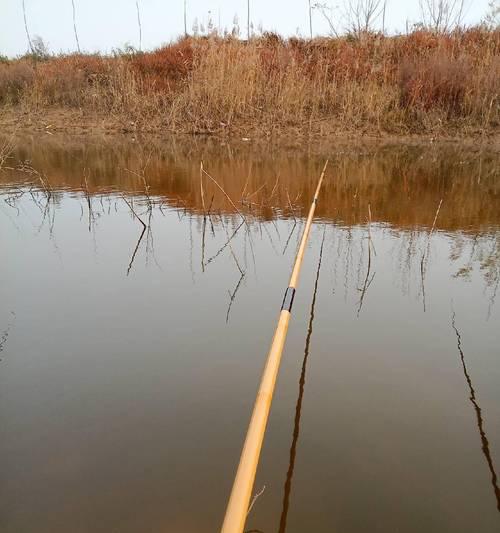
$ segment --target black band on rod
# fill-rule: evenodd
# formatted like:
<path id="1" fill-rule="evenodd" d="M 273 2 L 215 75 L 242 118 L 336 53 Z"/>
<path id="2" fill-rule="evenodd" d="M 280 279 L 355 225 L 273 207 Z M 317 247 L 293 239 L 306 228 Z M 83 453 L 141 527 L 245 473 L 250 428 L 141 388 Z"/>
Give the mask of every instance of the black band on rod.
<path id="1" fill-rule="evenodd" d="M 281 308 L 281 310 L 285 310 L 289 312 L 291 312 L 292 307 L 295 294 L 296 290 L 292 287 L 288 287 L 286 290 Z"/>

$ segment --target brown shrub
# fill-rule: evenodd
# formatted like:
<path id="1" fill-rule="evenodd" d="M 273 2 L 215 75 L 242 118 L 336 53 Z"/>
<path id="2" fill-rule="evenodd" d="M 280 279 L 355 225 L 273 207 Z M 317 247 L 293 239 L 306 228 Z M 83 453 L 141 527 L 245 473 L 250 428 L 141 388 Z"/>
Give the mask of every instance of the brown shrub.
<path id="1" fill-rule="evenodd" d="M 191 70 L 193 65 L 193 49 L 192 40 L 188 38 L 184 38 L 179 41 L 171 45 L 160 48 L 150 53 L 138 54 L 131 59 L 131 67 L 138 76 L 142 78 L 151 89 L 157 91 L 167 91 L 174 90 L 178 82 L 185 79 Z"/>
<path id="2" fill-rule="evenodd" d="M 0 104 L 18 104 L 22 98 L 24 92 L 33 82 L 35 78 L 35 71 L 31 65 L 22 61 L 17 61 L 6 63 L 2 62 L 0 65 Z"/>
<path id="3" fill-rule="evenodd" d="M 401 101 L 404 108 L 409 109 L 414 107 L 428 111 L 433 108 L 442 110 L 450 115 L 461 115 L 464 110 L 464 104 L 467 87 L 470 78 L 471 62 L 467 56 L 455 59 L 448 57 L 441 53 L 436 53 L 427 58 L 424 58 L 416 62 L 407 62 L 402 65 L 400 72 Z"/>

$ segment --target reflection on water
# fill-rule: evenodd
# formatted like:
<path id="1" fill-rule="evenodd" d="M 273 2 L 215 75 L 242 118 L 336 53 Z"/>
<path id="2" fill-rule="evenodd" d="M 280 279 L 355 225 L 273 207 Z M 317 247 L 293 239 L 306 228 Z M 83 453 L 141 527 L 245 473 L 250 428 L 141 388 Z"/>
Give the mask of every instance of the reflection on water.
<path id="1" fill-rule="evenodd" d="M 315 531 L 494 532 L 500 524 L 498 482 L 494 464 L 500 453 L 500 374 L 497 295 L 500 278 L 500 186 L 498 153 L 454 146 L 319 146 L 304 148 L 200 140 L 64 139 L 50 136 L 17 140 L 16 148 L 0 177 L 0 232 L 5 259 L 1 264 L 0 363 L 0 420 L 5 437 L 0 444 L 3 467 L 0 530 L 8 532 L 215 531 L 220 525 L 253 399 L 286 281 L 316 181 L 326 155 L 331 162 L 304 266 L 256 485 L 267 489 L 255 501 L 247 528 L 262 531 Z M 461 333 L 452 319 L 458 343 L 449 340 L 450 299 L 460 315 Z M 464 403 L 463 374 L 466 379 L 475 413 Z M 469 345 L 467 367 L 461 343 L 462 334 Z M 457 343 L 464 374 L 456 369 Z M 483 454 L 476 448 L 479 429 Z"/>
<path id="2" fill-rule="evenodd" d="M 284 533 L 286 530 L 286 525 L 290 499 L 297 446 L 300 429 L 300 421 L 305 384 L 307 361 L 309 354 L 310 343 L 313 329 L 314 313 L 323 252 L 325 234 L 323 231 L 323 236 L 321 244 L 312 300 L 308 327 L 305 345 L 304 354 L 299 382 L 299 392 L 296 405 L 293 434 L 289 455 L 289 462 L 284 489 L 283 503 L 279 527 L 279 533 Z"/>
<path id="3" fill-rule="evenodd" d="M 154 197 L 156 202 L 198 213 L 203 213 L 203 205 L 213 213 L 235 210 L 216 184 L 200 171 L 200 161 L 204 161 L 206 171 L 215 178 L 229 197 L 252 213 L 269 220 L 277 216 L 291 217 L 306 211 L 321 165 L 323 153 L 317 156 L 282 147 L 238 145 L 234 148 L 211 140 L 183 143 L 169 138 L 141 143 L 114 138 L 63 142 L 46 137 L 20 140 L 14 155 L 24 172 L 3 173 L 2 181 L 11 180 L 60 190 L 87 191 L 91 194 L 117 191 Z M 355 225 L 366 220 L 367 204 L 371 205 L 374 222 L 380 221 L 402 227 L 431 227 L 440 198 L 444 201 L 436 228 L 440 230 L 464 230 L 469 232 L 499 223 L 500 186 L 497 154 L 483 151 L 465 150 L 455 146 L 420 145 L 414 146 L 346 146 L 324 148 L 324 153 L 331 157 L 333 169 L 323 191 L 323 203 L 318 206 L 318 217 Z"/>
<path id="4" fill-rule="evenodd" d="M 489 447 L 489 443 L 484 428 L 484 424 L 481 409 L 477 401 L 475 391 L 473 387 L 472 382 L 467 369 L 465 358 L 462 347 L 462 341 L 461 336 L 456 326 L 455 318 L 456 318 L 454 310 L 452 313 L 452 328 L 454 329 L 457 339 L 457 345 L 465 378 L 467 382 L 470 394 L 469 398 L 474 408 L 477 419 L 477 424 L 481 439 L 482 449 L 484 455 L 491 475 L 491 482 L 497 503 L 497 508 L 500 512 L 500 491 L 497 480 L 497 475 L 493 463 Z"/>

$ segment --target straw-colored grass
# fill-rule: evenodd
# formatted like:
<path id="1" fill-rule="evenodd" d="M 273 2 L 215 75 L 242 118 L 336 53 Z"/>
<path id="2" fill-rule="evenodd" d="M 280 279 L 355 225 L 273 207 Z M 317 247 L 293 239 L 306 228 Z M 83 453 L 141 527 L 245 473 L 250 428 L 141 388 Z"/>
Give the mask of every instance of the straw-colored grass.
<path id="1" fill-rule="evenodd" d="M 388 37 L 370 33 L 359 38 L 348 37 L 307 40 L 295 38 L 284 40 L 275 34 L 267 34 L 248 43 L 232 38 L 211 37 L 186 38 L 150 53 L 117 54 L 113 56 L 79 55 L 58 56 L 34 63 L 31 57 L 0 64 L 0 105 L 37 113 L 50 109 L 78 109 L 90 114 L 111 116 L 134 123 L 141 130 L 160 129 L 196 133 L 235 133 L 252 132 L 267 135 L 279 133 L 324 134 L 343 132 L 374 133 L 455 133 L 472 134 L 496 131 L 500 122 L 500 32 L 476 28 L 442 35 L 421 31 L 406 35 Z"/>

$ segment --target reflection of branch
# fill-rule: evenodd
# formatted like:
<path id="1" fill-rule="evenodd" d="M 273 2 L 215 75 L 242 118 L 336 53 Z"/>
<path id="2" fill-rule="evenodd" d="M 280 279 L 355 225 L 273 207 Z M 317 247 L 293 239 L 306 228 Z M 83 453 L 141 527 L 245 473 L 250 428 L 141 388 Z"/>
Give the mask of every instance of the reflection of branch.
<path id="1" fill-rule="evenodd" d="M 371 251 L 372 247 L 375 254 L 375 249 L 372 242 L 371 233 L 371 209 L 369 204 L 368 207 L 368 262 L 366 276 L 364 282 L 363 288 L 359 290 L 361 290 L 361 294 L 359 302 L 359 306 L 357 312 L 357 316 L 359 316 L 363 303 L 366 292 L 373 280 L 375 275 L 375 271 L 370 280 L 371 260 Z"/>
<path id="2" fill-rule="evenodd" d="M 216 254 L 215 254 L 206 261 L 205 266 L 206 266 L 218 257 L 224 250 L 229 244 L 230 242 L 234 237 L 245 222 L 243 220 L 240 224 L 229 238 L 224 244 L 217 252 Z"/>
<path id="3" fill-rule="evenodd" d="M 85 174 L 84 173 L 85 191 L 85 196 L 87 201 L 88 209 L 88 223 L 89 233 L 91 230 L 91 226 L 94 219 L 92 207 L 92 204 L 88 187 L 88 184 L 87 179 Z M 85 168 L 84 171 L 85 173 Z"/>
<path id="4" fill-rule="evenodd" d="M 226 236 L 228 240 L 228 245 L 232 256 L 241 275 L 245 274 L 241 267 L 232 247 L 230 243 L 228 230 L 224 222 L 223 218 L 221 218 L 221 223 L 226 233 Z"/>
<path id="5" fill-rule="evenodd" d="M 287 249 L 289 243 L 294 231 L 297 224 L 297 222 L 295 218 L 294 223 L 292 229 L 287 239 L 285 246 L 283 250 L 283 255 L 284 255 Z"/>
<path id="6" fill-rule="evenodd" d="M 263 227 L 268 237 L 272 248 L 277 256 L 279 255 L 279 253 L 276 247 L 267 227 L 266 223 L 263 224 L 263 226 L 261 222 L 260 226 Z"/>
<path id="7" fill-rule="evenodd" d="M 143 228 L 137 242 L 130 261 L 127 270 L 127 276 L 128 276 L 133 265 L 134 260 L 139 247 L 145 232 L 147 228 L 147 226 L 144 222 L 138 215 L 135 211 L 131 203 L 124 197 L 122 197 L 125 203 L 127 204 L 135 218 L 142 224 Z"/>
<path id="8" fill-rule="evenodd" d="M 483 425 L 482 411 L 476 399 L 475 392 L 472 382 L 467 370 L 466 364 L 461 342 L 461 336 L 456 326 L 455 319 L 455 311 L 452 311 L 452 317 L 451 324 L 457 338 L 457 346 L 460 356 L 464 375 L 467 382 L 470 394 L 469 399 L 473 405 L 477 420 L 477 424 L 480 435 L 482 446 L 482 451 L 487 463 L 491 476 L 491 482 L 497 503 L 497 508 L 500 512 L 500 490 L 498 486 L 498 480 L 490 452 L 489 444 Z"/>
<path id="9" fill-rule="evenodd" d="M 148 262 L 149 254 L 150 253 L 155 263 L 159 270 L 163 270 L 157 259 L 154 248 L 154 240 L 151 221 L 153 215 L 152 204 L 149 204 L 148 209 L 148 220 L 146 238 L 146 263 Z"/>
<path id="10" fill-rule="evenodd" d="M 130 261 L 127 270 L 127 276 L 128 276 L 132 267 L 138 249 L 143 237 L 147 227 L 143 227 L 141 233 L 137 242 Z"/>
<path id="11" fill-rule="evenodd" d="M 500 274 L 499 276 L 500 270 L 497 270 L 497 276 L 495 285 L 490 298 L 489 301 L 487 319 L 488 321 L 491 315 L 491 311 L 494 305 L 500 280 Z"/>
<path id="12" fill-rule="evenodd" d="M 421 279 L 422 289 L 423 305 L 424 313 L 426 310 L 425 287 L 425 276 L 428 259 L 430 248 L 431 237 L 434 232 L 437 219 L 439 214 L 443 200 L 442 197 L 437 208 L 431 229 L 428 235 L 427 245 L 422 255 L 420 265 Z"/>
<path id="13" fill-rule="evenodd" d="M 143 220 L 141 219 L 135 211 L 131 203 L 124 197 L 122 197 L 122 198 L 128 206 L 130 209 L 132 213 L 142 225 L 146 230 L 146 226 L 147 227 Z"/>
<path id="14" fill-rule="evenodd" d="M 279 529 L 279 533 L 285 533 L 288 510 L 295 462 L 297 445 L 300 431 L 300 423 L 302 403 L 305 385 L 306 369 L 309 352 L 310 343 L 313 329 L 314 313 L 320 270 L 321 266 L 325 232 L 323 232 L 323 237 L 321 245 L 317 270 L 311 307 L 303 360 L 299 384 L 299 393 L 296 405 L 293 435 L 290 449 L 289 460 L 289 464 L 284 487 L 284 494 Z"/>
<path id="15" fill-rule="evenodd" d="M 239 280 L 233 292 L 234 293 L 232 293 L 228 291 L 230 299 L 226 315 L 226 323 L 228 323 L 231 308 L 236 296 L 236 294 L 245 275 L 245 272 L 242 272 Z"/>
<path id="16" fill-rule="evenodd" d="M 14 131 L 8 140 L 4 142 L 0 147 L 0 171 L 7 160 L 10 156 L 14 149 L 15 145 L 14 141 L 13 141 L 16 131 Z"/>
<path id="17" fill-rule="evenodd" d="M 206 222 L 207 218 L 205 214 L 203 217 L 202 228 L 201 250 L 201 264 L 202 272 L 204 272 L 205 268 L 205 259 L 204 261 L 205 253 L 205 240 Z"/>

